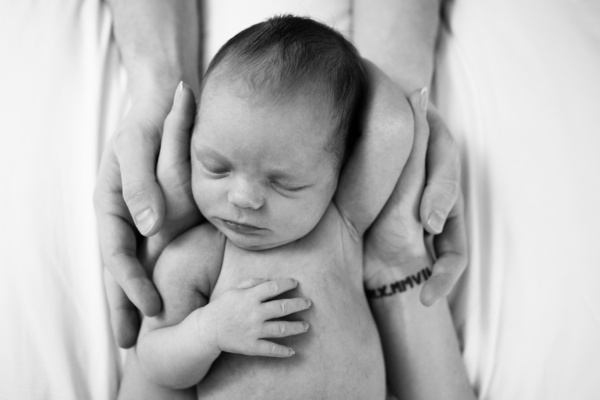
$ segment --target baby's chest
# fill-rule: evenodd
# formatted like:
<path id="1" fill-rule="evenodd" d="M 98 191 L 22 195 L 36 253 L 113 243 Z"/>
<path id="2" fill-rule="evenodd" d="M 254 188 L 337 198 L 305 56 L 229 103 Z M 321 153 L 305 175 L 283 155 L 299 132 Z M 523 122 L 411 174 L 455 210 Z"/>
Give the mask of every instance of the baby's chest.
<path id="1" fill-rule="evenodd" d="M 199 397 L 211 399 L 242 398 L 272 399 L 279 398 L 301 399 L 310 398 L 384 398 L 376 390 L 383 387 L 383 361 L 377 333 L 363 290 L 362 275 L 362 244 L 334 236 L 330 231 L 328 235 L 319 235 L 318 230 L 313 236 L 284 247 L 262 252 L 247 252 L 228 243 L 225 248 L 222 268 L 211 297 L 211 301 L 217 298 L 226 290 L 249 278 L 295 278 L 299 283 L 298 289 L 282 294 L 281 298 L 306 297 L 312 300 L 312 307 L 308 310 L 291 315 L 285 319 L 307 321 L 311 328 L 305 334 L 272 340 L 295 349 L 296 354 L 290 359 L 245 356 L 225 353 L 214 363 L 209 374 L 198 386 Z"/>
<path id="2" fill-rule="evenodd" d="M 251 278 L 265 278 L 269 279 L 286 278 L 295 278 L 299 283 L 299 287 L 294 295 L 315 296 L 332 293 L 344 286 L 362 290 L 362 243 L 351 238 L 342 231 L 333 227 L 323 224 L 305 237 L 292 243 L 272 249 L 261 251 L 248 251 L 235 246 L 230 242 L 226 243 L 222 264 L 217 282 L 211 294 L 211 299 L 218 297 L 222 292 L 236 286 L 241 282 Z"/>

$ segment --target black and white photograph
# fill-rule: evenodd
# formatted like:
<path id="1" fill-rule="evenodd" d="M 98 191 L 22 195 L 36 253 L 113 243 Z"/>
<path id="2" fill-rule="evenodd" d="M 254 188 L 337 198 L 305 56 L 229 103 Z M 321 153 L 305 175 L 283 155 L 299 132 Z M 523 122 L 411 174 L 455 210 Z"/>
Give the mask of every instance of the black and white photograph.
<path id="1" fill-rule="evenodd" d="M 600 0 L 0 0 L 0 310 L 0 400 L 600 400 L 600 391 L 600 158 Z"/>

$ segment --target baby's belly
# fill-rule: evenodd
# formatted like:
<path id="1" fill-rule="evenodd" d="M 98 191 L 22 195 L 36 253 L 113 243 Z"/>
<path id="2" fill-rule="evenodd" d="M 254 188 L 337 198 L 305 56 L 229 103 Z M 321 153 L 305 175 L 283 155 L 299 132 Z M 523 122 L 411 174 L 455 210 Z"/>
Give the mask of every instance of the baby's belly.
<path id="1" fill-rule="evenodd" d="M 300 282 L 299 288 L 280 297 L 309 297 L 313 305 L 309 310 L 289 316 L 289 320 L 306 320 L 311 326 L 307 333 L 273 341 L 292 347 L 296 353 L 290 358 L 253 357 L 227 353 L 223 353 L 216 361 L 209 372 L 197 387 L 198 399 L 385 399 L 385 372 L 383 356 L 378 333 L 363 292 L 361 265 L 341 266 L 326 262 L 318 266 L 305 260 L 303 268 L 296 262 L 288 268 L 277 262 L 263 264 L 258 268 L 249 267 L 229 274 L 225 263 L 212 299 L 227 288 L 246 278 L 254 276 L 277 277 L 293 277 Z"/>

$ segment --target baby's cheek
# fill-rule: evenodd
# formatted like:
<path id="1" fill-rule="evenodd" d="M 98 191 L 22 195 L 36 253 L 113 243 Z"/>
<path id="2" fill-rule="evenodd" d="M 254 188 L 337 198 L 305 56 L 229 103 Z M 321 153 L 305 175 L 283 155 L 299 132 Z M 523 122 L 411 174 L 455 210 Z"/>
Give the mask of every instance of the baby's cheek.
<path id="1" fill-rule="evenodd" d="M 210 183 L 212 181 L 196 176 L 197 177 L 192 176 L 192 188 L 193 196 L 195 200 L 197 206 L 203 215 L 207 215 L 214 207 L 217 202 L 216 200 L 217 192 L 215 185 Z"/>
<path id="2" fill-rule="evenodd" d="M 317 225 L 322 218 L 331 199 L 326 196 L 320 194 L 318 195 L 313 195 L 301 204 L 296 205 L 289 215 L 288 224 L 291 218 L 297 236 L 300 237 L 304 236 L 307 234 Z"/>

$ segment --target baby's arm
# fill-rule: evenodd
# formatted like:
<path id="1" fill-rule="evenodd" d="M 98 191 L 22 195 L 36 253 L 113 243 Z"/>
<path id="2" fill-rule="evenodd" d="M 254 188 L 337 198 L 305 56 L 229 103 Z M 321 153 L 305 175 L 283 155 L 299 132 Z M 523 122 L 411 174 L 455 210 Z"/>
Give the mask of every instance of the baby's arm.
<path id="1" fill-rule="evenodd" d="M 367 99 L 362 132 L 354 150 L 342 172 L 335 198 L 335 202 L 341 214 L 358 236 L 362 236 L 378 215 L 392 192 L 410 152 L 413 138 L 413 121 L 411 108 L 403 91 L 373 64 L 365 60 L 364 63 L 369 83 L 369 93 Z"/>
<path id="2" fill-rule="evenodd" d="M 277 357 L 288 357 L 294 354 L 292 349 L 262 339 L 284 337 L 306 332 L 308 326 L 305 322 L 269 321 L 309 308 L 310 302 L 306 299 L 297 298 L 268 301 L 272 298 L 297 286 L 297 282 L 292 279 L 250 279 L 223 293 L 208 304 L 209 295 L 220 270 L 225 239 L 210 225 L 206 224 L 190 231 L 171 244 L 159 258 L 154 275 L 154 280 L 164 302 L 163 311 L 158 317 L 145 319 L 138 342 L 137 353 L 142 368 L 152 380 L 161 386 L 176 389 L 191 387 L 201 381 L 217 357 L 224 351 L 241 354 Z"/>
<path id="3" fill-rule="evenodd" d="M 216 279 L 221 264 L 224 245 L 224 238 L 216 233 L 210 225 L 204 224 L 189 231 L 170 244 L 161 255 L 154 271 L 153 280 L 163 300 L 163 310 L 157 317 L 144 318 L 136 351 L 141 368 L 155 383 L 168 388 L 180 388 L 191 387 L 203 377 L 220 352 L 215 346 L 212 328 L 207 320 L 206 308 L 212 280 Z"/>

